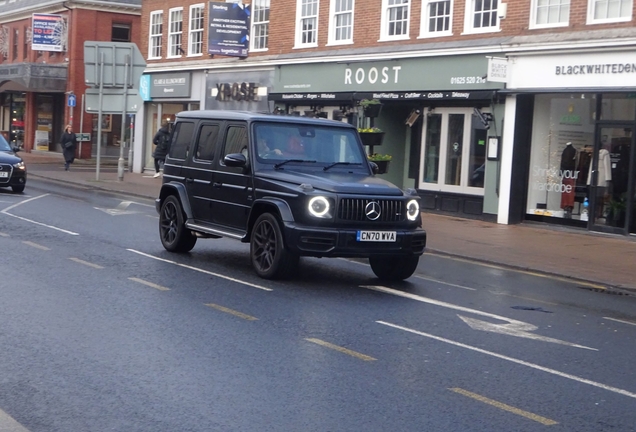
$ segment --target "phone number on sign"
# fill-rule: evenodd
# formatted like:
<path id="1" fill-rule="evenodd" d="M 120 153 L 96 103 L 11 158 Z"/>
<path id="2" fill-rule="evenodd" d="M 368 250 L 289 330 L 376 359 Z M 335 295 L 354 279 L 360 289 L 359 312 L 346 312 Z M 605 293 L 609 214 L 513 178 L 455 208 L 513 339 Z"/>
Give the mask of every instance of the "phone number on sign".
<path id="1" fill-rule="evenodd" d="M 478 76 L 470 76 L 466 77 L 451 77 L 450 79 L 450 83 L 453 84 L 478 84 L 485 83 L 486 79 L 482 77 Z"/>

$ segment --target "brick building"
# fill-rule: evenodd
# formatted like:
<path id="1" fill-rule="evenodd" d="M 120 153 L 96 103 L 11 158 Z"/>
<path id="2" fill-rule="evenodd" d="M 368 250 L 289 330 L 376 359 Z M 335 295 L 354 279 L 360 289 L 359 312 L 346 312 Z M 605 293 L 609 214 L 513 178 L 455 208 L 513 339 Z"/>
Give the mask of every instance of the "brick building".
<path id="1" fill-rule="evenodd" d="M 84 40 L 131 42 L 139 43 L 141 0 L 90 1 L 28 0 L 0 1 L 0 128 L 13 144 L 21 146 L 27 151 L 61 151 L 58 142 L 65 124 L 72 123 L 75 131 L 91 132 L 92 142 L 83 142 L 78 151 L 78 157 L 89 158 L 95 151 L 96 134 L 93 130 L 93 115 L 81 115 L 81 101 L 86 87 L 84 83 Z M 109 125 L 104 135 L 104 151 L 119 144 L 121 115 L 103 118 Z M 75 108 L 68 107 L 67 97 L 71 92 L 76 96 Z"/>
<path id="2" fill-rule="evenodd" d="M 424 210 L 509 223 L 533 220 L 620 234 L 636 233 L 636 164 L 633 131 L 636 126 L 636 33 L 633 0 L 565 0 L 520 2 L 489 0 L 280 0 L 252 0 L 251 5 L 250 40 L 247 54 L 219 55 L 218 29 L 224 15 L 214 8 L 234 3 L 161 0 L 145 0 L 142 12 L 142 52 L 147 55 L 148 101 L 142 113 L 143 127 L 136 130 L 138 139 L 136 170 L 152 165 L 149 138 L 162 118 L 170 120 L 179 110 L 197 108 L 243 109 L 325 117 L 350 122 L 361 127 L 377 126 L 385 132 L 382 144 L 368 151 L 393 155 L 386 178 L 402 187 L 415 187 L 422 197 Z M 383 106 L 378 117 L 365 116 L 362 100 L 378 100 Z M 165 82 L 181 82 L 181 87 L 161 93 Z"/>

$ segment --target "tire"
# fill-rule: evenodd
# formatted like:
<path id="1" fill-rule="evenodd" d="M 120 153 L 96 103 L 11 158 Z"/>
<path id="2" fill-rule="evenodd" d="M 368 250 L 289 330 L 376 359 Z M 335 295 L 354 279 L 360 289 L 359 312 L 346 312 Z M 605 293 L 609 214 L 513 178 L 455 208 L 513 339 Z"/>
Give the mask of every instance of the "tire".
<path id="1" fill-rule="evenodd" d="M 393 281 L 399 281 L 404 280 L 412 276 L 416 269 L 419 261 L 419 256 L 409 255 L 411 256 L 373 256 L 368 259 L 372 270 L 377 277 L 382 280 Z"/>
<path id="2" fill-rule="evenodd" d="M 170 194 L 164 201 L 161 207 L 159 222 L 160 239 L 164 248 L 169 251 L 181 253 L 190 251 L 196 243 L 197 237 L 189 230 L 185 226 L 185 217 L 180 202 L 176 196 Z"/>
<path id="3" fill-rule="evenodd" d="M 250 256 L 253 268 L 259 277 L 266 279 L 283 279 L 291 277 L 296 271 L 298 265 L 299 257 L 290 253 L 285 248 L 282 232 L 277 218 L 270 213 L 263 213 L 256 221 L 253 227 L 250 240 Z"/>
<path id="4" fill-rule="evenodd" d="M 24 191 L 25 187 L 25 185 L 20 185 L 16 186 L 12 186 L 12 191 L 15 193 L 22 193 Z"/>

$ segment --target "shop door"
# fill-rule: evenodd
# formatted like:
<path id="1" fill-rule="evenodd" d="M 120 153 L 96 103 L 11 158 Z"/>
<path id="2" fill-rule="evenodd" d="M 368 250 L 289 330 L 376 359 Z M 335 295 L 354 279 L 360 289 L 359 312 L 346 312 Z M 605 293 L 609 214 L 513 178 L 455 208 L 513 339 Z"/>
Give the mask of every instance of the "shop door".
<path id="1" fill-rule="evenodd" d="M 630 180 L 635 177 L 630 171 L 631 150 L 633 139 L 633 125 L 627 124 L 625 125 L 598 125 L 595 136 L 597 141 L 594 147 L 592 163 L 588 173 L 580 173 L 580 175 L 587 175 L 587 183 L 589 187 L 589 204 L 588 208 L 592 230 L 622 234 L 626 234 L 633 223 L 627 218 L 633 213 L 627 211 L 633 200 L 629 198 Z"/>

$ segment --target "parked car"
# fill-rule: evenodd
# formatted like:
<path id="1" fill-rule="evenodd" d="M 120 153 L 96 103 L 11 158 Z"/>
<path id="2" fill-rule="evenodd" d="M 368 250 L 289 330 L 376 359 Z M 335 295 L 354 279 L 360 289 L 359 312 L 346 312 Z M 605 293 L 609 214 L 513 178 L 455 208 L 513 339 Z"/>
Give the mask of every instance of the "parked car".
<path id="1" fill-rule="evenodd" d="M 21 193 L 25 188 L 27 177 L 27 172 L 26 167 L 22 159 L 16 154 L 20 149 L 17 147 L 12 147 L 2 135 L 0 135 L 0 187 L 11 187 L 14 193 Z"/>
<path id="2" fill-rule="evenodd" d="M 199 238 L 227 237 L 250 243 L 251 262 L 257 274 L 266 279 L 286 278 L 294 274 L 300 256 L 368 258 L 373 271 L 380 279 L 399 280 L 411 277 L 426 246 L 426 232 L 421 228 L 420 199 L 415 190 L 403 190 L 373 174 L 373 168 L 366 156 L 356 128 L 348 124 L 330 120 L 229 111 L 189 111 L 177 114 L 171 137 L 169 153 L 164 165 L 163 182 L 156 205 L 159 216 L 159 235 L 165 249 L 174 252 L 190 252 Z"/>

